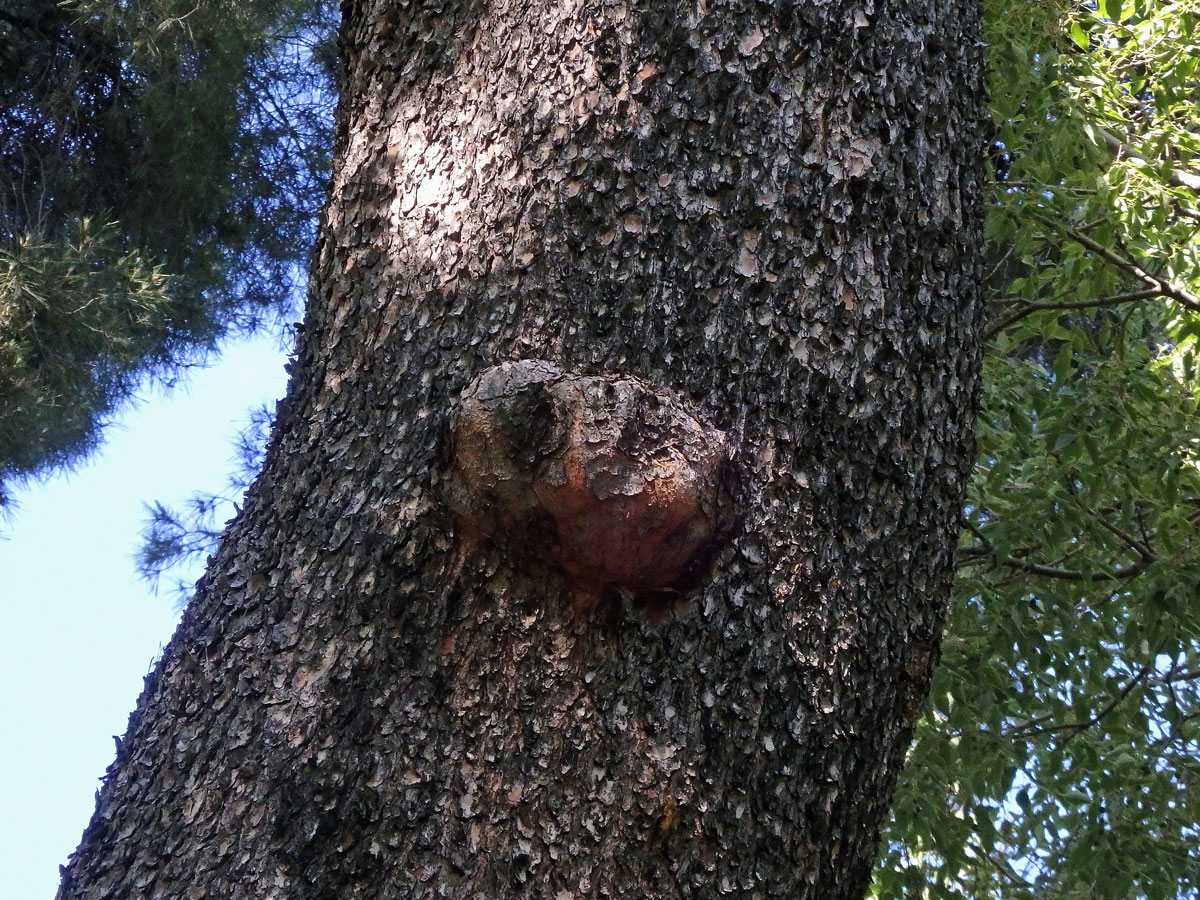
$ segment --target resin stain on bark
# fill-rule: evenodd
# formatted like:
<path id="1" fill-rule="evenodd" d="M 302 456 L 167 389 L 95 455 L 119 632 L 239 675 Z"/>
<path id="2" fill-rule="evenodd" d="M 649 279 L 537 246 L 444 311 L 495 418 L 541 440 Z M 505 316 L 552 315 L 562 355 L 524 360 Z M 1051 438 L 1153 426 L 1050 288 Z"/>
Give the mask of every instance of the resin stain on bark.
<path id="1" fill-rule="evenodd" d="M 732 468 L 732 451 L 727 434 L 708 423 L 686 400 L 629 376 L 572 374 L 539 359 L 502 364 L 484 371 L 463 393 L 452 420 L 452 464 L 449 501 L 470 536 L 500 536 L 518 556 L 535 555 L 565 571 L 577 598 L 583 600 L 613 586 L 642 597 L 683 587 L 703 571 L 734 529 L 736 515 L 727 484 Z"/>

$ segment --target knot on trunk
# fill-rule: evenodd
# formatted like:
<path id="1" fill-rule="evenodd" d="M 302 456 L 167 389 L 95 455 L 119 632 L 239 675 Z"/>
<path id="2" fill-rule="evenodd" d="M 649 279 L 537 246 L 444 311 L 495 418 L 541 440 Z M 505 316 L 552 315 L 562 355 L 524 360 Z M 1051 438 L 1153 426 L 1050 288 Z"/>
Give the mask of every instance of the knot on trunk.
<path id="1" fill-rule="evenodd" d="M 564 570 L 578 593 L 588 595 L 614 585 L 640 596 L 683 586 L 706 569 L 715 552 L 732 534 L 736 517 L 727 483 L 733 455 L 726 434 L 703 420 L 697 410 L 684 399 L 629 376 L 572 374 L 537 359 L 488 368 L 464 391 L 452 418 L 452 461 L 449 502 L 471 531 L 501 536 L 518 555 L 536 555 Z"/>

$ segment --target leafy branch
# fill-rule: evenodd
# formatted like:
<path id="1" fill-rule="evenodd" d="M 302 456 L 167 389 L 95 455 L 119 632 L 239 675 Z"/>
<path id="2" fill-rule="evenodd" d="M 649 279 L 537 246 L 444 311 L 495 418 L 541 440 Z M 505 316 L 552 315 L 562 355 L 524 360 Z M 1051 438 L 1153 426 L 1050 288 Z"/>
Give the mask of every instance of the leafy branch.
<path id="1" fill-rule="evenodd" d="M 1102 137 L 1106 144 L 1118 154 L 1153 165 L 1153 161 L 1144 154 L 1103 127 L 1093 125 L 1094 130 Z M 1174 185 L 1196 191 L 1200 191 L 1200 176 L 1171 166 L 1166 172 L 1166 176 Z"/>
<path id="2" fill-rule="evenodd" d="M 986 327 L 982 339 L 986 344 L 1007 328 L 1018 321 L 1034 313 L 1043 311 L 1064 312 L 1076 310 L 1108 307 L 1161 296 L 1162 292 L 1157 289 L 1146 289 L 1099 298 L 1070 302 L 1022 302 L 1019 307 L 1001 316 Z"/>
<path id="3" fill-rule="evenodd" d="M 1080 733 L 1098 724 L 1124 702 L 1137 687 L 1146 683 L 1149 675 L 1155 668 L 1153 656 L 1157 655 L 1157 649 L 1150 660 L 1101 708 L 1084 720 L 1048 725 L 1040 724 L 1053 718 L 1053 714 L 1047 714 L 1025 722 L 1020 725 L 1002 732 L 1002 736 L 1009 738 L 1026 739 L 1036 736 L 1056 733 L 1065 731 L 1070 732 L 1063 740 L 1064 746 Z M 1089 705 L 1099 698 L 1088 698 L 1083 704 Z"/>
<path id="4" fill-rule="evenodd" d="M 1010 555 L 1000 554 L 982 531 L 964 517 L 962 525 L 979 540 L 979 546 L 963 548 L 970 558 L 963 566 L 973 566 L 981 559 L 992 559 L 995 564 L 1044 577 L 1077 582 L 1102 582 L 1129 579 L 1141 574 L 1159 558 L 1134 546 L 1140 557 L 1137 561 L 1108 572 L 1083 572 L 1061 567 L 1030 562 Z"/>
<path id="5" fill-rule="evenodd" d="M 1042 221 L 1049 227 L 1059 231 L 1075 242 L 1102 258 L 1127 275 L 1142 282 L 1158 293 L 1174 300 L 1191 310 L 1200 312 L 1200 297 L 1178 283 L 1152 275 L 1136 263 L 1124 257 L 1107 247 L 1095 241 L 1078 229 L 1053 223 L 1043 217 Z"/>

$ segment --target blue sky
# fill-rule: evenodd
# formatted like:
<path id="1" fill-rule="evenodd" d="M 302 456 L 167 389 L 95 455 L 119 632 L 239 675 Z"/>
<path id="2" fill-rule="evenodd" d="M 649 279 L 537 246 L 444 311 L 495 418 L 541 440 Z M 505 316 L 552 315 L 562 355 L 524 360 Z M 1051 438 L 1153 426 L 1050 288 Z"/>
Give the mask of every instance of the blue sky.
<path id="1" fill-rule="evenodd" d="M 0 717 L 5 735 L 0 744 L 0 861 L 4 896 L 13 900 L 50 900 L 58 887 L 58 867 L 77 844 L 91 814 L 99 779 L 116 752 L 112 736 L 123 734 L 148 669 L 173 632 L 178 618 L 174 597 L 168 589 L 157 595 L 137 577 L 133 561 L 148 501 L 180 502 L 196 490 L 220 491 L 232 467 L 232 440 L 251 407 L 281 397 L 285 388 L 284 357 L 271 335 L 229 346 L 214 367 L 194 371 L 186 383 L 167 393 L 151 389 L 109 429 L 100 452 L 80 469 L 13 492 L 20 507 L 10 521 L 0 523 L 0 633 L 7 645 L 0 654 Z M 187 576 L 191 581 L 201 573 L 199 565 Z"/>

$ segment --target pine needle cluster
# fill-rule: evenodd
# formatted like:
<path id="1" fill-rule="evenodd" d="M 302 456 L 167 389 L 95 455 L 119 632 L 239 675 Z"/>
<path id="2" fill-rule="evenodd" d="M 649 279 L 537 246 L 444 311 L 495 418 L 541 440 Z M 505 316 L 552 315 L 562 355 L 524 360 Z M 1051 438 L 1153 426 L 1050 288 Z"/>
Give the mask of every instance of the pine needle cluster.
<path id="1" fill-rule="evenodd" d="M 169 381 L 206 357 L 223 335 L 281 321 L 293 312 L 327 176 L 333 75 L 326 61 L 336 13 L 332 4 L 281 0 L 147 0 L 127 4 L 109 0 L 17 0 L 0 11 L 0 498 L 5 484 L 71 464 L 91 451 L 114 410 L 150 379 Z"/>

